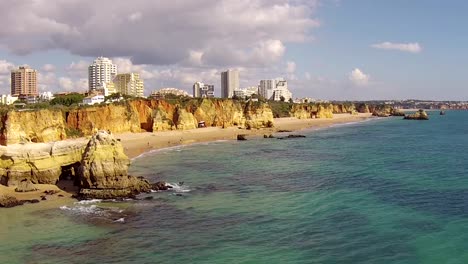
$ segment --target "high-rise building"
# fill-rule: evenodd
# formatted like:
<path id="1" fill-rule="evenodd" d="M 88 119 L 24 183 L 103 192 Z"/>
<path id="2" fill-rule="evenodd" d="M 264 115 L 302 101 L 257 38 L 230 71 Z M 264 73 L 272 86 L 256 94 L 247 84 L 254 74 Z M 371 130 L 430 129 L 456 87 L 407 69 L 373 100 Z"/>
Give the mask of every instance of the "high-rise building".
<path id="1" fill-rule="evenodd" d="M 193 86 L 193 97 L 196 98 L 213 98 L 214 96 L 214 85 L 206 84 L 205 84 L 201 82 L 195 82 Z"/>
<path id="2" fill-rule="evenodd" d="M 273 79 L 269 79 L 267 80 L 262 80 L 260 81 L 259 90 L 259 95 L 264 98 L 268 100 L 271 100 L 273 96 L 273 91 L 276 87 L 277 80 Z"/>
<path id="3" fill-rule="evenodd" d="M 281 101 L 281 99 L 282 99 L 287 102 L 288 101 L 292 98 L 292 94 L 288 89 L 287 81 L 285 80 L 277 80 L 276 87 L 273 91 L 274 97 L 273 95 L 273 100 L 276 101 Z"/>
<path id="4" fill-rule="evenodd" d="M 234 90 L 238 90 L 239 88 L 239 71 L 237 70 L 228 70 L 226 71 L 221 73 L 221 97 L 224 98 L 232 98 L 234 94 Z"/>
<path id="5" fill-rule="evenodd" d="M 290 98 L 292 98 L 292 94 L 288 89 L 287 81 L 283 79 L 269 79 L 267 80 L 261 80 L 259 86 L 259 95 L 268 100 L 280 101 L 282 96 L 283 98 L 284 96 L 285 101 L 289 101 Z"/>
<path id="6" fill-rule="evenodd" d="M 37 77 L 37 71 L 26 66 L 21 66 L 16 70 L 11 71 L 11 94 L 15 96 L 21 95 L 34 96 L 38 96 Z"/>
<path id="7" fill-rule="evenodd" d="M 88 68 L 88 72 L 89 90 L 92 91 L 102 87 L 106 84 L 111 82 L 117 74 L 117 67 L 109 58 L 103 57 L 97 57 L 94 61 Z"/>
<path id="8" fill-rule="evenodd" d="M 144 83 L 142 79 L 140 79 L 140 77 L 138 73 L 126 73 L 122 74 L 117 74 L 114 79 L 115 88 L 116 92 L 121 94 L 124 95 L 129 95 L 137 97 L 143 97 L 144 91 Z"/>

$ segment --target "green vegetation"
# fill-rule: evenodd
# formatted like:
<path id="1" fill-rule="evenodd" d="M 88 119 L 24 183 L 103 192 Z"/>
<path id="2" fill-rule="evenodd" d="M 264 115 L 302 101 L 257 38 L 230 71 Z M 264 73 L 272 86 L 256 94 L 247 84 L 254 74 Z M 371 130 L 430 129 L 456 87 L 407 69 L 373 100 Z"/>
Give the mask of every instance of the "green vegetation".
<path id="1" fill-rule="evenodd" d="M 84 95 L 76 93 L 72 93 L 70 94 L 64 95 L 55 97 L 55 98 L 50 101 L 50 105 L 60 105 L 69 106 L 82 103 L 83 99 L 84 99 Z"/>
<path id="2" fill-rule="evenodd" d="M 279 101 L 268 101 L 268 103 L 270 106 L 272 110 L 274 118 L 290 117 L 290 113 L 293 104 L 291 103 Z"/>
<path id="3" fill-rule="evenodd" d="M 81 131 L 75 128 L 69 128 L 68 126 L 65 130 L 66 134 L 68 138 L 74 138 L 83 137 L 84 135 Z"/>

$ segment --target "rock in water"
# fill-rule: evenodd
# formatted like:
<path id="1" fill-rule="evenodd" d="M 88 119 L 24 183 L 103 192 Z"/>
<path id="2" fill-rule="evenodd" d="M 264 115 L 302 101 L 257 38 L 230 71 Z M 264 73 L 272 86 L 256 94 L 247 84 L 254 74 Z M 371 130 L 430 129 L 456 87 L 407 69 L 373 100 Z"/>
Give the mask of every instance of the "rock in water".
<path id="1" fill-rule="evenodd" d="M 421 108 L 420 110 L 413 114 L 407 115 L 405 115 L 404 119 L 413 120 L 429 120 L 428 114 L 423 110 Z"/>
<path id="2" fill-rule="evenodd" d="M 237 136 L 237 140 L 241 141 L 246 140 L 247 140 L 246 137 L 246 135 L 244 134 L 238 134 Z"/>
<path id="3" fill-rule="evenodd" d="M 2 195 L 4 196 L 0 196 L 0 207 L 3 207 L 8 208 L 16 206 L 21 205 L 25 202 L 23 201 L 17 200 L 15 197 L 6 195 Z"/>
<path id="4" fill-rule="evenodd" d="M 148 181 L 141 177 L 128 176 L 128 168 L 130 164 L 130 160 L 125 154 L 121 143 L 106 131 L 99 131 L 91 138 L 87 145 L 83 154 L 80 166 L 78 172 L 78 176 L 80 180 L 80 188 L 79 197 L 83 199 L 109 199 L 131 197 L 141 192 L 150 192 L 151 186 Z"/>
<path id="5" fill-rule="evenodd" d="M 24 179 L 20 181 L 15 189 L 15 192 L 28 192 L 35 191 L 37 190 L 34 185 L 31 181 L 32 180 L 26 179 Z"/>

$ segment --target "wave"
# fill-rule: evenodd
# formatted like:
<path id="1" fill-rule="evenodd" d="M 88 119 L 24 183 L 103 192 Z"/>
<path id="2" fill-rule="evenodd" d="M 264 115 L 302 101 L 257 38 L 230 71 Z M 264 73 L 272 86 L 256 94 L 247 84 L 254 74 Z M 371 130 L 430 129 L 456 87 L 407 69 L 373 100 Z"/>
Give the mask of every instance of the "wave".
<path id="1" fill-rule="evenodd" d="M 90 204 L 99 203 L 103 201 L 100 199 L 92 199 L 90 200 L 82 200 L 74 203 L 77 204 L 86 205 Z"/>
<path id="2" fill-rule="evenodd" d="M 86 215 L 103 215 L 106 213 L 100 208 L 96 206 L 98 205 L 92 205 L 90 206 L 75 206 L 71 207 L 67 206 L 61 206 L 60 209 L 66 211 L 68 211 L 72 213 Z"/>
<path id="3" fill-rule="evenodd" d="M 223 139 L 222 140 L 218 140 L 201 142 L 196 142 L 189 144 L 183 145 L 179 145 L 168 147 L 150 150 L 143 153 L 131 159 L 131 161 L 155 154 L 170 151 L 175 151 L 179 152 L 183 151 L 183 148 L 200 145 L 210 145 L 216 143 L 232 141 Z"/>
<path id="4" fill-rule="evenodd" d="M 171 183 L 167 183 L 168 186 L 173 187 L 168 190 L 170 190 L 177 193 L 186 193 L 191 191 L 191 190 L 188 185 L 183 184 Z"/>
<path id="5" fill-rule="evenodd" d="M 120 223 L 124 223 L 125 222 L 125 218 L 122 217 L 122 218 L 117 219 L 112 222 Z"/>

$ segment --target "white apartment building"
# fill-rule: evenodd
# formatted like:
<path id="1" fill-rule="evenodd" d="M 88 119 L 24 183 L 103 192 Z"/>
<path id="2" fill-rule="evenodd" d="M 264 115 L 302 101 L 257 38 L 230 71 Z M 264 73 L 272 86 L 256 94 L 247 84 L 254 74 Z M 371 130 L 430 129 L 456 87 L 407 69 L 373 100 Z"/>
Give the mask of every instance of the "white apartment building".
<path id="1" fill-rule="evenodd" d="M 267 80 L 261 80 L 259 86 L 259 95 L 268 100 L 280 101 L 282 96 L 283 97 L 285 98 L 285 101 L 289 101 L 292 97 L 292 94 L 288 89 L 287 81 L 283 79 L 269 79 Z"/>
<path id="2" fill-rule="evenodd" d="M 55 98 L 54 97 L 54 96 L 52 92 L 48 91 L 46 92 L 44 92 L 39 95 L 40 99 L 46 101 L 50 101 Z"/>
<path id="3" fill-rule="evenodd" d="M 97 57 L 94 61 L 88 68 L 88 72 L 89 90 L 92 91 L 104 86 L 104 85 L 112 82 L 114 78 L 117 74 L 117 65 L 113 64 L 109 58 L 103 57 Z"/>
<path id="4" fill-rule="evenodd" d="M 249 87 L 242 89 L 234 90 L 234 94 L 236 97 L 243 98 L 250 97 L 254 94 L 257 94 L 258 96 L 258 87 L 256 86 L 251 86 L 253 87 Z"/>
<path id="5" fill-rule="evenodd" d="M 14 103 L 14 102 L 18 100 L 18 97 L 17 96 L 13 96 L 9 94 L 7 95 L 1 95 L 1 99 L 0 97 L 1 102 L 0 103 L 4 105 L 10 105 Z"/>
<path id="6" fill-rule="evenodd" d="M 291 97 L 292 99 L 292 94 L 288 89 L 287 81 L 285 80 L 278 80 L 276 86 L 276 87 L 273 91 L 273 100 L 276 101 L 281 101 L 282 96 L 286 102 L 290 101 Z"/>
<path id="7" fill-rule="evenodd" d="M 206 84 L 205 84 L 201 82 L 195 82 L 193 86 L 193 97 L 196 98 L 213 98 L 214 96 L 214 85 Z"/>
<path id="8" fill-rule="evenodd" d="M 94 95 L 90 96 L 89 96 L 83 99 L 83 104 L 88 105 L 100 104 L 101 103 L 105 101 L 105 96 L 103 95 Z"/>
<path id="9" fill-rule="evenodd" d="M 276 87 L 276 84 L 277 80 L 273 79 L 270 79 L 266 80 L 261 80 L 258 88 L 260 96 L 268 100 L 271 100 L 273 96 L 273 91 Z"/>
<path id="10" fill-rule="evenodd" d="M 128 95 L 136 97 L 143 97 L 144 95 L 144 82 L 141 78 L 140 80 L 140 75 L 137 73 L 126 73 L 122 74 L 117 74 L 115 78 L 114 77 L 115 91 L 123 95 Z"/>
<path id="11" fill-rule="evenodd" d="M 239 90 L 239 71 L 237 70 L 228 70 L 224 72 L 221 72 L 221 97 L 224 98 L 232 98 L 235 90 Z"/>

